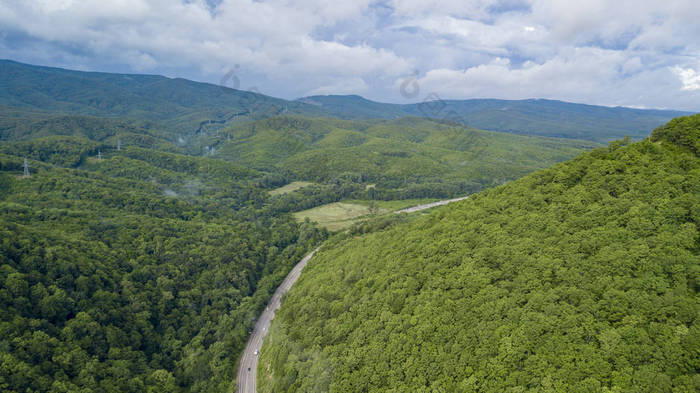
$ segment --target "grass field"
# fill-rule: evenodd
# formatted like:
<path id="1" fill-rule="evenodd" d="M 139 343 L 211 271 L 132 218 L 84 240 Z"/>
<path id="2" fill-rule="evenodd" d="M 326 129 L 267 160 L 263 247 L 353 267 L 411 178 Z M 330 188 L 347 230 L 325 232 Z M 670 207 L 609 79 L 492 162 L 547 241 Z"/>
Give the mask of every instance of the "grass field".
<path id="1" fill-rule="evenodd" d="M 303 221 L 306 217 L 331 231 L 337 231 L 349 227 L 363 217 L 371 214 L 369 205 L 364 205 L 355 203 L 339 202 L 319 206 L 308 210 L 294 213 L 296 220 Z M 387 209 L 379 208 L 375 214 L 382 214 L 391 211 Z"/>
<path id="2" fill-rule="evenodd" d="M 337 231 L 347 228 L 371 215 L 380 215 L 389 213 L 404 208 L 432 202 L 436 199 L 413 199 L 409 200 L 383 201 L 355 200 L 351 200 L 323 205 L 293 214 L 298 221 L 303 221 L 306 217 L 310 220 L 331 231 Z"/>
<path id="3" fill-rule="evenodd" d="M 269 192 L 270 195 L 279 195 L 289 193 L 302 188 L 313 184 L 314 183 L 303 181 L 296 181 L 286 185 L 270 191 Z"/>

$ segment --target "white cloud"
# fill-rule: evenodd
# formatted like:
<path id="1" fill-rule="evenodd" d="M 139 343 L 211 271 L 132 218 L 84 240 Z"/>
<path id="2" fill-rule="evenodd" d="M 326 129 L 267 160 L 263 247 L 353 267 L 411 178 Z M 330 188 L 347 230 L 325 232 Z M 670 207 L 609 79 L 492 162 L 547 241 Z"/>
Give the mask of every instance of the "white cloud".
<path id="1" fill-rule="evenodd" d="M 700 109 L 697 66 L 700 60 L 700 3 L 695 0 L 591 0 L 579 3 L 563 0 L 448 0 L 437 2 L 418 0 L 361 0 L 349 2 L 330 2 L 323 0 L 223 0 L 214 8 L 206 0 L 113 0 L 99 3 L 92 0 L 3 0 L 0 4 L 0 56 L 22 61 L 84 69 L 161 73 L 215 82 L 236 65 L 242 88 L 257 86 L 265 93 L 289 98 L 308 93 L 361 93 L 373 99 L 406 102 L 397 88 L 405 76 L 419 69 L 421 90 L 453 98 L 490 97 L 513 98 L 543 97 L 591 103 Z"/>
<path id="2" fill-rule="evenodd" d="M 626 55 L 618 51 L 596 48 L 578 48 L 563 51 L 558 55 L 542 63 L 526 62 L 520 66 L 515 66 L 505 59 L 499 59 L 463 70 L 441 69 L 431 70 L 418 80 L 423 97 L 434 91 L 443 99 L 456 99 L 465 97 L 517 99 L 538 98 L 563 99 L 578 102 L 592 102 L 600 105 L 667 108 L 685 108 L 691 110 L 698 107 L 700 94 L 687 95 L 679 88 L 677 75 L 683 78 L 677 69 L 673 74 L 666 68 L 636 72 L 641 66 L 639 58 L 627 59 Z M 700 87 L 700 74 L 684 68 L 682 75 L 687 77 L 684 91 L 690 86 Z"/>
<path id="3" fill-rule="evenodd" d="M 158 0 L 127 0 L 106 2 L 96 6 L 93 1 L 80 0 L 56 2 L 22 0 L 0 5 L 0 24 L 2 28 L 21 32 L 38 39 L 77 45 L 98 55 L 107 54 L 142 70 L 144 56 L 161 59 L 161 63 L 198 68 L 205 72 L 211 72 L 234 63 L 244 65 L 261 73 L 272 73 L 281 71 L 316 72 L 320 69 L 331 69 L 336 73 L 352 75 L 378 71 L 378 67 L 393 69 L 405 67 L 403 61 L 385 49 L 361 45 L 349 46 L 334 42 L 311 40 L 310 35 L 315 26 L 332 23 L 345 16 L 355 15 L 363 9 L 363 2 L 331 6 L 319 1 L 310 1 L 291 4 L 283 1 L 262 2 L 248 1 L 223 1 L 212 15 L 205 3 Z M 141 52 L 143 56 L 132 56 L 133 51 Z M 32 17 L 17 17 L 24 14 Z"/>
<path id="4" fill-rule="evenodd" d="M 682 90 L 700 90 L 700 71 L 689 68 L 674 67 L 672 70 L 679 78 L 682 83 Z"/>
<path id="5" fill-rule="evenodd" d="M 608 86 L 615 81 L 617 76 L 616 65 L 624 60 L 623 56 L 617 52 L 596 48 L 581 48 L 569 50 L 542 63 L 526 62 L 520 67 L 513 66 L 506 58 L 497 58 L 487 64 L 482 64 L 462 70 L 437 69 L 430 71 L 418 81 L 424 91 L 441 92 L 444 98 L 474 97 L 492 97 L 522 99 L 534 97 L 551 98 L 566 96 L 579 101 L 591 94 L 602 86 Z"/>

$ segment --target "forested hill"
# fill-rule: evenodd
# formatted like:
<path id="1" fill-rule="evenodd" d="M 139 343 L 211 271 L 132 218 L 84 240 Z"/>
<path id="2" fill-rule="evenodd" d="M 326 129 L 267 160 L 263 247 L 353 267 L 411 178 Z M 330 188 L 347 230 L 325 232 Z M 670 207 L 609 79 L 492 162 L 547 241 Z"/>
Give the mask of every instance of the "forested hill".
<path id="1" fill-rule="evenodd" d="M 8 60 L 0 60 L 0 140 L 16 134 L 15 126 L 62 115 L 106 117 L 120 121 L 139 122 L 139 127 L 175 134 L 171 142 L 182 136 L 184 144 L 193 135 L 206 134 L 237 123 L 282 115 L 323 116 L 354 120 L 363 119 L 394 119 L 402 117 L 423 117 L 460 123 L 473 128 L 530 135 L 579 139 L 605 143 L 628 135 L 635 139 L 644 138 L 656 127 L 686 112 L 603 107 L 548 100 L 522 100 L 518 101 L 483 99 L 459 100 L 438 100 L 437 96 L 427 95 L 422 103 L 402 105 L 374 102 L 358 96 L 313 96 L 291 101 L 217 85 L 155 75 L 122 74 L 76 71 L 23 64 Z M 222 75 L 223 85 L 231 84 L 235 75 Z"/>
<path id="2" fill-rule="evenodd" d="M 293 264 L 325 238 L 325 234 L 308 223 L 299 224 L 269 207 L 269 195 L 258 184 L 261 173 L 223 161 L 143 148 L 129 143 L 117 150 L 113 145 L 72 135 L 56 135 L 20 142 L 0 144 L 0 391 L 9 393 L 40 392 L 225 392 L 235 387 L 235 365 L 257 316 Z M 23 177 L 24 156 L 28 158 L 30 177 Z"/>
<path id="3" fill-rule="evenodd" d="M 635 139 L 646 138 L 653 129 L 673 118 L 691 113 L 668 110 L 649 110 L 620 107 L 609 107 L 579 104 L 545 99 L 511 100 L 488 99 L 440 100 L 438 96 L 428 95 L 425 102 L 404 105 L 375 102 L 355 95 L 345 96 L 332 96 L 313 96 L 300 99 L 301 102 L 315 105 L 333 115 L 346 119 L 384 118 L 390 119 L 408 116 L 416 116 L 447 120 L 464 124 L 479 129 L 508 132 L 531 135 L 589 140 L 604 143 L 629 136 Z"/>
<path id="4" fill-rule="evenodd" d="M 222 130 L 218 138 L 213 137 L 205 143 L 216 149 L 212 156 L 264 171 L 289 173 L 296 178 L 325 183 L 343 176 L 357 177 L 365 184 L 374 184 L 377 200 L 400 192 L 401 196 L 410 198 L 459 196 L 486 188 L 571 158 L 583 151 L 600 145 L 586 141 L 514 135 L 478 130 L 455 124 L 414 117 L 391 120 L 348 121 L 329 118 L 312 118 L 297 116 L 281 116 L 238 125 Z M 381 190 L 396 190 L 386 194 Z"/>
<path id="5" fill-rule="evenodd" d="M 259 374 L 259 392 L 669 392 L 700 392 L 700 153 L 700 115 L 676 119 L 654 131 L 649 139 L 636 143 L 615 142 L 563 163 L 439 209 L 427 216 L 373 234 L 339 240 L 325 246 L 310 262 L 278 312 L 262 350 Z"/>
<path id="6" fill-rule="evenodd" d="M 33 111 L 31 119 L 42 113 L 45 115 L 55 113 L 125 118 L 156 122 L 164 128 L 184 134 L 192 134 L 203 124 L 226 122 L 238 117 L 246 119 L 272 116 L 283 112 L 312 115 L 323 114 L 322 110 L 312 105 L 275 98 L 253 92 L 244 91 L 205 83 L 200 83 L 178 78 L 174 79 L 156 75 L 121 74 L 74 71 L 57 68 L 28 65 L 7 60 L 0 60 L 0 113 L 4 114 L 10 107 L 15 111 Z"/>

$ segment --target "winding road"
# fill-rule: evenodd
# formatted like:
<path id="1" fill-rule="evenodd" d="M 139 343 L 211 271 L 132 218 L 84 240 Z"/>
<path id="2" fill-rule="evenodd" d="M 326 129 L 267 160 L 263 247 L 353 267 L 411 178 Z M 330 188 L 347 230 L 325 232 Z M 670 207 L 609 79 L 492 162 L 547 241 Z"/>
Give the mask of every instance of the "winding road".
<path id="1" fill-rule="evenodd" d="M 281 296 L 290 289 L 300 276 L 302 270 L 319 248 L 316 248 L 295 265 L 275 292 L 267 306 L 257 321 L 253 331 L 250 336 L 245 349 L 242 354 L 237 376 L 237 389 L 238 393 L 256 393 L 256 376 L 258 361 L 258 355 L 262 346 L 263 340 L 269 329 L 270 324 L 281 304 Z M 467 197 L 462 197 L 453 199 L 440 201 L 399 210 L 394 213 L 410 213 L 448 204 L 466 199 Z"/>
<path id="2" fill-rule="evenodd" d="M 259 318 L 249 339 L 241 358 L 237 377 L 239 393 L 256 393 L 256 373 L 258 361 L 258 354 L 262 345 L 263 339 L 267 332 L 277 309 L 279 309 L 282 295 L 287 292 L 298 279 L 304 267 L 318 249 L 318 248 L 305 256 L 301 261 L 296 264 L 275 292 L 267 306 Z"/>

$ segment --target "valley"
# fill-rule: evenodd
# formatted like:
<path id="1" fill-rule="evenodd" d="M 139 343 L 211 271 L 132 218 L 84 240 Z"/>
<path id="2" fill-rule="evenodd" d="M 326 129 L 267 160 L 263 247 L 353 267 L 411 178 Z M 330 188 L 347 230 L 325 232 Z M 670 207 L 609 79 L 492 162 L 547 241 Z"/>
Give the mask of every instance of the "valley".
<path id="1" fill-rule="evenodd" d="M 0 68 L 0 389 L 9 392 L 159 392 L 444 391 L 610 391 L 688 392 L 697 390 L 698 311 L 698 116 L 679 111 L 600 107 L 549 100 L 449 100 L 440 102 L 455 118 L 426 114 L 421 104 L 385 104 L 354 96 L 313 96 L 292 100 L 165 76 L 74 71 L 2 60 Z"/>
<path id="2" fill-rule="evenodd" d="M 257 321 L 246 347 L 241 356 L 238 372 L 238 393 L 254 393 L 257 391 L 256 387 L 258 363 L 258 359 L 262 347 L 263 341 L 268 332 L 275 313 L 281 305 L 281 300 L 284 294 L 286 294 L 300 277 L 302 271 L 312 257 L 320 249 L 318 247 L 299 261 L 278 288 L 263 312 Z M 439 201 L 421 205 L 417 205 L 395 211 L 394 213 L 412 213 L 429 209 L 438 206 L 443 206 L 466 198 L 459 198 L 457 199 Z M 410 201 L 402 204 L 410 204 Z"/>

